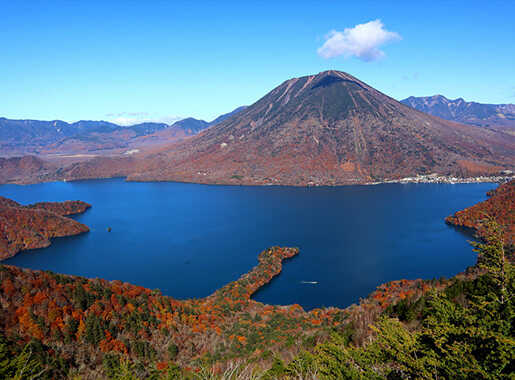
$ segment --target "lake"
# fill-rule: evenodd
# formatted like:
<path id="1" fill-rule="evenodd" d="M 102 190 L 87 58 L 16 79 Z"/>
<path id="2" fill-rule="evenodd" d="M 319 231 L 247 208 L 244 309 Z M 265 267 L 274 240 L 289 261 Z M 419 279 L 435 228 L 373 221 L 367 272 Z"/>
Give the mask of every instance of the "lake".
<path id="1" fill-rule="evenodd" d="M 150 288 L 159 288 L 163 293 L 180 299 L 207 296 L 226 283 L 234 280 L 257 264 L 257 256 L 263 249 L 275 245 L 300 247 L 300 254 L 284 263 L 282 273 L 255 295 L 254 300 L 272 304 L 299 304 L 308 309 L 324 306 L 345 307 L 368 295 L 381 283 L 401 279 L 451 277 L 475 262 L 475 255 L 466 241 L 472 237 L 444 223 L 444 217 L 486 198 L 486 192 L 496 184 L 388 184 L 369 186 L 325 187 L 312 188 L 225 186 L 176 183 L 128 183 L 121 179 L 47 183 L 24 186 L 0 185 L 0 194 L 24 204 L 40 201 L 82 200 L 92 204 L 93 208 L 74 218 L 90 227 L 91 232 L 83 235 L 56 239 L 49 248 L 23 252 L 3 263 L 27 268 L 49 270 L 62 273 L 124 281 Z M 304 283 L 315 280 L 318 284 Z"/>

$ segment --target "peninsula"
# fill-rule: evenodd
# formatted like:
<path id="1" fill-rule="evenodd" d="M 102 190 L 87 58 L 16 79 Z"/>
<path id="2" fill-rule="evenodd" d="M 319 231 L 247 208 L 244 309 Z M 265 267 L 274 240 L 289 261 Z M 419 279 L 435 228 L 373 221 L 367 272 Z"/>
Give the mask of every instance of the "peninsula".
<path id="1" fill-rule="evenodd" d="M 65 216 L 84 212 L 92 206 L 82 201 L 50 202 L 42 202 L 24 206 L 10 199 L 4 197 L 0 197 L 0 260 L 15 256 L 19 251 L 46 247 L 50 245 L 52 238 L 76 235 L 90 231 L 87 226 L 72 219 Z"/>

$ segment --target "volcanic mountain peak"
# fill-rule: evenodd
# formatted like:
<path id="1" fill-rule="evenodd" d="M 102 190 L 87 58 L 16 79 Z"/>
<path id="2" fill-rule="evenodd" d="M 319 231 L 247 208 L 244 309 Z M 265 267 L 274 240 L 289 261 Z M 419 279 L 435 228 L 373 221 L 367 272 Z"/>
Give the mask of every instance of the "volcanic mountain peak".
<path id="1" fill-rule="evenodd" d="M 219 124 L 222 126 L 233 125 L 239 121 L 247 120 L 252 132 L 258 128 L 261 133 L 268 122 L 273 122 L 273 130 L 280 125 L 284 127 L 287 121 L 297 122 L 303 120 L 315 120 L 319 127 L 326 126 L 330 123 L 349 118 L 350 116 L 360 113 L 376 113 L 386 115 L 393 112 L 394 107 L 392 101 L 402 108 L 404 106 L 376 90 L 349 74 L 334 70 L 330 70 L 314 75 L 295 78 L 285 81 L 251 106 L 234 116 Z M 215 129 L 213 133 L 218 133 L 222 129 Z"/>
<path id="2" fill-rule="evenodd" d="M 466 176 L 497 172 L 505 168 L 512 168 L 515 161 L 515 140 L 487 130 L 453 123 L 427 115 L 402 104 L 347 73 L 332 70 L 313 75 L 290 79 L 282 83 L 249 107 L 189 139 L 146 156 L 147 161 L 143 171 L 135 172 L 128 177 L 135 180 L 175 180 L 191 182 L 302 185 L 314 183 L 329 185 L 359 183 L 431 173 L 462 175 Z"/>
<path id="3" fill-rule="evenodd" d="M 345 80 L 349 80 L 358 82 L 364 84 L 360 80 L 348 73 L 342 71 L 334 70 L 326 70 L 324 71 L 317 73 L 319 74 L 314 74 L 290 79 L 290 81 L 293 80 L 307 78 L 313 79 L 316 80 L 314 81 L 323 79 L 327 77 L 331 77 L 338 78 Z"/>
<path id="4" fill-rule="evenodd" d="M 297 91 L 296 96 L 299 96 L 303 92 L 307 90 L 313 90 L 319 88 L 326 88 L 339 83 L 353 83 L 363 90 L 373 90 L 371 87 L 349 74 L 344 72 L 333 70 L 327 70 L 314 75 L 305 76 L 291 79 L 286 81 L 275 90 L 279 90 L 286 86 L 286 91 L 290 91 L 294 87 Z M 303 84 L 300 88 L 294 85 L 301 83 Z"/>

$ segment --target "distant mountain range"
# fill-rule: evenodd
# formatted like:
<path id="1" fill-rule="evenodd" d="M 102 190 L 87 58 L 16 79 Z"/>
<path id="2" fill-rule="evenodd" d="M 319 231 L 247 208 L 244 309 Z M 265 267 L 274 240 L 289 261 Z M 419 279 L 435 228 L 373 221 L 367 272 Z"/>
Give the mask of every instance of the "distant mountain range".
<path id="1" fill-rule="evenodd" d="M 190 118 L 183 119 L 172 124 L 146 122 L 130 126 L 122 126 L 106 121 L 89 121 L 83 120 L 73 123 L 69 123 L 59 120 L 48 121 L 30 120 L 16 120 L 0 118 L 0 156 L 9 156 L 31 154 L 71 154 L 111 152 L 120 153 L 124 150 L 137 148 L 143 146 L 175 141 L 195 134 L 223 120 L 246 107 L 240 107 L 233 111 L 220 116 L 211 122 Z"/>
<path id="2" fill-rule="evenodd" d="M 444 119 L 477 126 L 487 127 L 507 133 L 515 135 L 515 104 L 485 104 L 474 102 L 467 102 L 461 98 L 452 100 L 440 95 L 425 97 L 416 97 L 412 96 L 400 102 L 421 111 Z"/>

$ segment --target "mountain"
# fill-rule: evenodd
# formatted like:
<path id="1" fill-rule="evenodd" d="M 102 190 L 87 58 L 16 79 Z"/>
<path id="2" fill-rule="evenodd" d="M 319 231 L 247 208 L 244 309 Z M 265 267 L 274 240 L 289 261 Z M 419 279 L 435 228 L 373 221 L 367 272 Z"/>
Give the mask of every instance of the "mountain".
<path id="1" fill-rule="evenodd" d="M 191 118 L 186 118 L 176 122 L 173 125 L 173 127 L 182 129 L 184 131 L 188 134 L 190 135 L 195 134 L 206 128 L 210 125 L 208 122 L 190 117 Z"/>
<path id="2" fill-rule="evenodd" d="M 172 127 L 178 127 L 185 131 L 189 131 L 190 135 L 195 134 L 211 126 L 215 125 L 244 110 L 248 106 L 240 106 L 232 111 L 221 115 L 216 118 L 211 122 L 207 122 L 203 120 L 197 119 L 191 117 L 189 118 L 183 119 L 174 123 Z"/>
<path id="3" fill-rule="evenodd" d="M 16 157 L 4 158 L 0 157 L 0 183 L 6 183 L 13 182 L 18 183 L 27 182 L 23 179 L 28 179 L 28 182 L 44 182 L 50 180 L 55 179 L 58 167 L 47 161 L 37 157 L 29 155 L 21 157 Z"/>
<path id="4" fill-rule="evenodd" d="M 337 71 L 327 71 L 318 74 L 287 80 L 255 103 L 212 125 L 201 120 L 187 119 L 153 133 L 130 140 L 127 146 L 108 157 L 80 158 L 80 162 L 43 162 L 44 175 L 35 171 L 13 170 L 18 162 L 3 162 L 4 166 L 10 171 L 10 176 L 0 170 L 2 182 L 26 183 L 47 180 L 100 178 L 122 176 L 134 181 L 178 181 L 202 183 L 265 185 L 339 185 L 374 182 L 431 173 L 467 177 L 492 174 L 515 169 L 515 137 L 486 128 L 456 123 L 426 114 L 403 104 L 378 91 L 351 75 Z M 108 152 L 108 145 L 115 143 L 102 135 L 94 133 L 91 137 Z M 111 136 L 121 136 L 117 130 Z"/>
<path id="5" fill-rule="evenodd" d="M 223 120 L 245 108 L 241 107 L 231 112 L 220 116 L 211 123 L 193 118 L 188 118 L 178 121 L 171 125 L 160 123 L 146 122 L 128 126 L 122 126 L 106 121 L 95 121 L 83 120 L 72 123 L 68 123 L 60 120 L 47 121 L 31 120 L 16 120 L 0 118 L 0 155 L 6 157 L 25 155 L 80 154 L 80 153 L 111 154 L 123 153 L 128 150 L 132 150 L 150 145 L 169 143 L 194 135 L 206 128 Z"/>
<path id="6" fill-rule="evenodd" d="M 15 139 L 22 140 L 32 137 L 42 144 L 48 144 L 54 142 L 59 139 L 91 134 L 98 133 L 110 133 L 120 131 L 131 131 L 137 134 L 149 134 L 169 126 L 163 123 L 142 123 L 126 127 L 105 121 L 95 121 L 83 120 L 72 123 L 68 123 L 60 120 L 47 121 L 31 120 L 16 120 L 0 118 L 0 142 L 3 144 Z"/>
<path id="7" fill-rule="evenodd" d="M 467 102 L 461 98 L 452 100 L 440 95 L 436 95 L 428 97 L 410 97 L 400 101 L 420 111 L 449 120 L 472 125 L 487 127 L 507 133 L 515 135 L 515 104 L 485 104 L 474 102 Z"/>
<path id="8" fill-rule="evenodd" d="M 466 176 L 496 173 L 503 169 L 513 168 L 515 161 L 515 138 L 483 128 L 451 122 L 419 112 L 389 97 L 349 74 L 336 71 L 327 71 L 318 74 L 287 80 L 252 105 L 221 122 L 184 141 L 162 147 L 139 157 L 140 163 L 127 178 L 139 181 L 164 180 L 209 183 L 242 184 L 322 185 L 336 185 L 360 183 L 431 173 Z"/>
<path id="9" fill-rule="evenodd" d="M 241 106 L 228 113 L 224 114 L 221 115 L 209 123 L 210 125 L 214 125 L 219 123 L 240 112 L 246 109 L 248 107 L 246 106 Z"/>
<path id="10" fill-rule="evenodd" d="M 104 121 L 87 121 L 83 120 L 73 123 L 68 123 L 59 120 L 49 121 L 27 120 L 15 120 L 0 118 L 0 151 L 3 156 L 12 156 L 22 154 L 82 153 L 87 152 L 128 148 L 138 137 L 148 135 L 169 127 L 166 123 L 142 123 L 126 127 Z"/>

